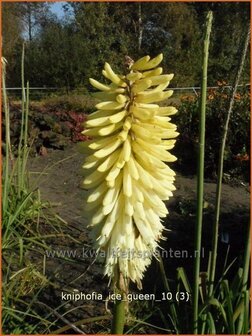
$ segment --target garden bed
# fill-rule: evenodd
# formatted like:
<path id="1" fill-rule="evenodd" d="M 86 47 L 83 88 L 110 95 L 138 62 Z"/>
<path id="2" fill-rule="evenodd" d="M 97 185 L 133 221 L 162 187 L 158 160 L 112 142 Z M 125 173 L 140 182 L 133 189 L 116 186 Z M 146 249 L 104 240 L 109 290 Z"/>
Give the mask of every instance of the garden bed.
<path id="1" fill-rule="evenodd" d="M 72 255 L 67 261 L 60 258 L 46 257 L 46 273 L 54 285 L 46 288 L 41 294 L 40 300 L 47 303 L 52 308 L 56 309 L 63 303 L 67 304 L 58 311 L 62 314 L 74 308 L 72 313 L 68 314 L 68 319 L 72 322 L 87 318 L 107 315 L 105 303 L 97 300 L 72 301 L 66 302 L 62 301 L 62 291 L 90 293 L 94 292 L 101 293 L 105 298 L 108 294 L 108 283 L 103 277 L 103 269 L 101 260 L 94 262 L 94 257 L 89 259 L 82 249 L 90 249 L 89 229 L 87 228 L 88 220 L 83 210 L 84 200 L 84 191 L 81 187 L 83 178 L 81 168 L 84 158 L 79 152 L 76 143 L 66 147 L 64 151 L 60 150 L 49 150 L 48 155 L 31 158 L 29 169 L 31 183 L 38 182 L 42 197 L 50 202 L 57 214 L 66 221 L 67 225 L 62 227 L 63 232 L 75 238 L 75 242 L 70 238 L 60 239 L 56 238 L 51 241 L 51 247 L 53 251 L 78 251 L 78 257 Z M 173 197 L 167 204 L 170 213 L 166 220 L 166 227 L 172 230 L 164 234 L 169 238 L 161 244 L 169 253 L 164 259 L 164 264 L 167 276 L 171 279 L 175 279 L 177 267 L 185 267 L 188 277 L 192 279 L 193 267 L 193 245 L 192 234 L 195 223 L 196 177 L 178 175 L 176 179 L 176 190 Z M 219 250 L 219 272 L 224 262 L 228 248 L 230 249 L 228 260 L 231 261 L 241 255 L 244 248 L 244 238 L 249 218 L 249 186 L 244 184 L 234 186 L 224 183 L 222 197 L 221 232 Z M 207 260 L 210 243 L 209 238 L 213 221 L 213 211 L 215 195 L 215 183 L 209 181 L 205 186 L 204 236 L 203 244 L 205 260 Z M 151 266 L 148 270 L 143 285 L 143 293 L 160 293 L 164 290 L 161 281 L 155 277 L 158 266 L 154 258 Z M 130 306 L 137 318 L 145 319 L 149 314 L 153 302 L 143 302 L 137 301 Z M 110 321 L 105 318 L 103 322 L 87 324 L 83 327 L 84 333 L 96 333 L 103 329 L 109 331 Z M 159 319 L 158 308 L 165 312 L 165 302 L 155 303 L 155 308 L 151 317 L 147 321 L 162 328 L 166 328 Z M 161 333 L 162 331 L 151 327 L 141 326 L 142 333 Z M 188 257 L 174 257 L 175 250 L 180 254 L 187 250 Z M 137 290 L 134 286 L 130 286 L 133 292 Z M 66 323 L 59 322 L 63 327 Z M 74 332 L 70 328 L 67 332 Z M 229 274 L 232 275 L 232 267 Z"/>

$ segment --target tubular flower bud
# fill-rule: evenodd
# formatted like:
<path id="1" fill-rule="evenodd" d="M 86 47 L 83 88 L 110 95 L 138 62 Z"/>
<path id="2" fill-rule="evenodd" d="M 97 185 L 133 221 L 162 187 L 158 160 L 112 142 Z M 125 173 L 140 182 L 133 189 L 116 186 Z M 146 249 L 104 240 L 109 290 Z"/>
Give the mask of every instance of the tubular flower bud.
<path id="1" fill-rule="evenodd" d="M 102 73 L 112 84 L 104 84 L 90 78 L 91 85 L 100 91 L 93 95 L 102 101 L 96 105 L 97 110 L 88 116 L 82 134 L 90 136 L 92 140 L 82 143 L 84 150 L 89 154 L 86 158 L 84 165 L 85 173 L 84 188 L 88 190 L 85 210 L 90 212 L 89 217 L 96 248 L 106 252 L 105 274 L 112 279 L 118 270 L 125 279 L 134 281 L 141 289 L 141 281 L 161 238 L 164 227 L 161 219 L 168 214 L 164 201 L 168 200 L 175 189 L 174 185 L 175 173 L 166 163 L 174 162 L 177 158 L 169 152 L 174 146 L 178 133 L 175 125 L 170 122 L 170 116 L 177 112 L 176 108 L 171 106 L 159 107 L 158 102 L 168 99 L 172 94 L 172 90 L 165 90 L 173 77 L 173 74 L 166 75 L 162 74 L 162 68 L 158 66 L 163 58 L 162 53 L 151 60 L 148 55 L 129 65 L 129 73 L 124 76 L 116 74 L 107 62 Z"/>

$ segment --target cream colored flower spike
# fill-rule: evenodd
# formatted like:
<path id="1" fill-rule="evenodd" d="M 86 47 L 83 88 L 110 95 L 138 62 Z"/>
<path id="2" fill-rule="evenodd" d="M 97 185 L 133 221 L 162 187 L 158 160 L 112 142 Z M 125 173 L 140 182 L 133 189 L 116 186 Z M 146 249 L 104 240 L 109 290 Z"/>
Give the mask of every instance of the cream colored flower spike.
<path id="1" fill-rule="evenodd" d="M 92 226 L 96 247 L 106 252 L 106 261 L 105 274 L 112 278 L 117 270 L 127 279 L 133 280 L 141 288 L 141 280 L 145 271 L 148 266 L 162 236 L 163 225 L 161 218 L 168 214 L 164 201 L 170 198 L 174 189 L 174 173 L 165 162 L 172 162 L 177 159 L 168 151 L 174 147 L 175 139 L 178 135 L 175 125 L 170 122 L 170 116 L 178 111 L 173 107 L 160 107 L 156 103 L 167 99 L 173 94 L 171 90 L 165 91 L 174 74 L 162 75 L 162 68 L 158 67 L 163 58 L 162 54 L 152 59 L 146 56 L 131 64 L 129 72 L 125 77 L 115 73 L 107 62 L 102 74 L 112 82 L 108 86 L 90 78 L 90 83 L 101 92 L 93 94 L 102 101 L 96 105 L 97 111 L 89 115 L 85 124 L 86 129 L 82 133 L 93 139 L 82 144 L 91 154 L 86 159 L 83 167 L 87 173 L 84 182 L 84 188 L 89 190 L 85 209 L 91 213 L 90 226 Z"/>

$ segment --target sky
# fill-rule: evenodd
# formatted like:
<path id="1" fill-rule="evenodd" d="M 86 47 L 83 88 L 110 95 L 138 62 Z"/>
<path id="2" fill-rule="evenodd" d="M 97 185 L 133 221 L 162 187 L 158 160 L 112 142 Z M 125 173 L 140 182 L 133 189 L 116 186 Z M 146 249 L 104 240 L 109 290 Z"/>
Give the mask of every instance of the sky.
<path id="1" fill-rule="evenodd" d="M 64 16 L 64 12 L 62 8 L 62 4 L 63 5 L 67 2 L 55 2 L 51 4 L 50 7 L 51 11 L 59 17 L 57 18 L 62 18 Z"/>

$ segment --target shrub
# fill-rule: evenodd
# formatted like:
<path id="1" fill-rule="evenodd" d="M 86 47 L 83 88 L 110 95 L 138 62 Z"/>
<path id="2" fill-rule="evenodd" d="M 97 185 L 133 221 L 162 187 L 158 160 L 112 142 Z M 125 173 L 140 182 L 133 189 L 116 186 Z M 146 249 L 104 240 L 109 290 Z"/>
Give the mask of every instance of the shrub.
<path id="1" fill-rule="evenodd" d="M 91 96 L 87 94 L 84 94 L 81 92 L 74 93 L 67 95 L 54 96 L 54 97 L 47 98 L 43 101 L 43 105 L 47 108 L 51 110 L 54 109 L 73 110 L 76 112 L 84 112 L 87 114 L 93 111 L 95 99 Z"/>
<path id="2" fill-rule="evenodd" d="M 243 88 L 235 97 L 234 105 L 232 110 L 225 155 L 225 164 L 224 168 L 225 176 L 232 178 L 237 177 L 248 180 L 249 176 L 249 158 L 248 154 L 249 148 L 249 131 L 250 109 L 250 96 L 248 88 Z M 231 92 L 224 82 L 218 82 L 218 88 L 209 90 L 207 98 L 207 105 L 206 118 L 207 118 L 206 129 L 205 175 L 208 177 L 214 178 L 217 174 L 217 165 L 222 132 L 229 104 Z M 185 173 L 193 174 L 196 173 L 196 161 L 198 137 L 198 129 L 199 125 L 198 110 L 199 97 L 188 95 L 181 97 L 181 102 L 178 108 L 179 112 L 176 117 L 176 121 L 180 135 L 176 148 L 177 156 L 181 158 L 177 166 Z"/>
<path id="3" fill-rule="evenodd" d="M 63 149 L 71 142 L 83 141 L 87 138 L 80 133 L 83 129 L 82 125 L 86 117 L 86 111 L 89 111 L 88 106 L 88 100 L 83 99 L 86 103 L 87 109 L 83 106 L 76 104 L 74 105 L 70 98 L 66 101 L 64 97 L 59 97 L 43 102 L 33 102 L 30 104 L 29 119 L 28 142 L 28 147 L 32 146 L 33 152 L 41 153 L 44 148 Z M 21 103 L 10 103 L 10 136 L 13 147 L 14 153 L 16 153 L 20 135 L 21 127 Z M 3 150 L 5 153 L 5 143 L 4 139 L 5 135 L 5 122 L 3 119 L 3 134 Z"/>

